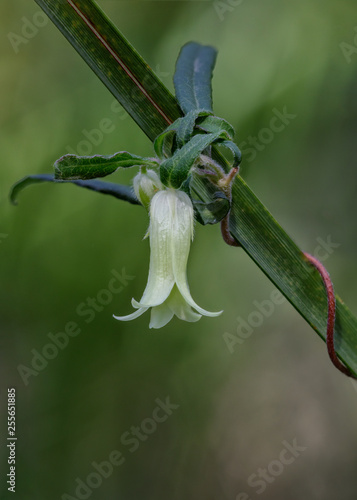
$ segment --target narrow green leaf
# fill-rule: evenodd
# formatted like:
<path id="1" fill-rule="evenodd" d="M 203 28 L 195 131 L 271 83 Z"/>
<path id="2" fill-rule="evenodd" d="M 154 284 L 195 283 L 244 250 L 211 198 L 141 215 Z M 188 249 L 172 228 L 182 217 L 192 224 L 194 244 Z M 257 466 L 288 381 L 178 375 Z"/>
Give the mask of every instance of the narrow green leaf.
<path id="1" fill-rule="evenodd" d="M 11 188 L 9 196 L 10 200 L 13 205 L 18 205 L 17 199 L 19 192 L 29 185 L 46 182 L 54 182 L 54 174 L 40 174 L 38 175 L 30 175 L 23 178 L 16 182 Z"/>
<path id="2" fill-rule="evenodd" d="M 136 197 L 133 188 L 130 186 L 121 185 L 113 183 L 93 180 L 78 180 L 64 181 L 55 179 L 54 174 L 41 174 L 37 175 L 31 175 L 25 177 L 19 181 L 11 188 L 10 195 L 10 199 L 13 204 L 17 206 L 17 198 L 19 193 L 28 186 L 35 184 L 46 182 L 53 182 L 63 184 L 71 183 L 84 188 L 113 196 L 118 199 L 138 205 L 140 203 Z"/>
<path id="3" fill-rule="evenodd" d="M 80 156 L 69 154 L 65 155 L 57 160 L 54 164 L 55 174 L 55 178 L 59 180 L 92 179 L 100 177 L 104 177 L 113 173 L 119 168 L 124 168 L 143 165 L 150 167 L 158 167 L 158 163 L 153 158 L 145 158 L 123 151 L 110 155 Z"/>
<path id="4" fill-rule="evenodd" d="M 160 167 L 160 176 L 161 180 L 164 184 L 178 189 L 187 178 L 190 170 L 201 153 L 209 146 L 218 140 L 220 140 L 226 136 L 226 131 L 220 131 L 213 134 L 203 134 L 193 136 L 191 140 L 181 148 L 176 150 L 173 156 L 163 161 Z"/>
<path id="5" fill-rule="evenodd" d="M 159 79 L 150 69 L 146 63 L 119 31 L 113 25 L 93 0 L 68 0 L 64 1 L 44 0 L 35 0 L 86 62 L 148 136 L 152 140 L 181 114 L 175 99 Z"/>
<path id="6" fill-rule="evenodd" d="M 186 114 L 194 110 L 203 110 L 212 112 L 212 100 L 211 83 L 212 75 L 216 60 L 217 52 L 213 47 L 207 46 L 203 46 L 195 42 L 191 42 L 182 47 L 175 69 L 174 81 L 176 96 L 182 110 Z"/>
<path id="7" fill-rule="evenodd" d="M 233 200 L 230 219 L 230 230 L 232 234 L 248 254 L 281 291 L 291 303 L 322 338 L 326 339 L 327 309 L 326 292 L 320 275 L 306 259 L 301 251 L 280 226 L 240 177 L 235 182 L 233 193 Z M 337 312 L 335 328 L 335 339 L 336 351 L 341 358 L 357 376 L 357 319 L 342 301 L 337 297 Z"/>

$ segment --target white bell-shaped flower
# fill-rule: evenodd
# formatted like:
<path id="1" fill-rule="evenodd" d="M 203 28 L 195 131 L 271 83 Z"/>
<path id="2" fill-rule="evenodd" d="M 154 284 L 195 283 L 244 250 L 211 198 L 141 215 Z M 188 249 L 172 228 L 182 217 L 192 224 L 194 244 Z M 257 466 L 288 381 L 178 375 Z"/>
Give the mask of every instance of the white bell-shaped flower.
<path id="1" fill-rule="evenodd" d="M 148 281 L 143 295 L 139 303 L 132 298 L 132 306 L 138 310 L 127 316 L 114 316 L 117 320 L 128 321 L 139 317 L 151 307 L 151 315 L 150 328 L 160 328 L 167 324 L 174 315 L 183 320 L 191 322 L 198 321 L 202 315 L 209 316 L 219 316 L 222 312 L 209 312 L 198 306 L 191 296 L 187 280 L 187 262 L 193 233 L 194 217 L 192 202 L 186 193 L 169 188 L 159 191 L 153 196 L 150 206 L 150 224 L 149 231 L 151 252 Z"/>

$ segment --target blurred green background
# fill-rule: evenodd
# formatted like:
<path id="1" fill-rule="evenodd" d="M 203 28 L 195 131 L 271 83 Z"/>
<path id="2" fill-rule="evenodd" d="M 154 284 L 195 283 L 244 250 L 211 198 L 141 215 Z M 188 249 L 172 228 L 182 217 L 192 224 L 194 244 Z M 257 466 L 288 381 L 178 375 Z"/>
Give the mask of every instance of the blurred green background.
<path id="1" fill-rule="evenodd" d="M 148 330 L 148 313 L 131 323 L 116 322 L 111 315 L 130 313 L 130 297 L 140 298 L 146 282 L 149 256 L 148 241 L 141 241 L 149 223 L 144 209 L 70 185 L 37 185 L 21 193 L 18 207 L 9 206 L 8 193 L 11 185 L 24 175 L 50 172 L 54 159 L 71 150 L 79 150 L 87 132 L 98 129 L 103 118 L 112 121 L 112 130 L 87 152 L 108 154 L 122 149 L 149 156 L 153 148 L 146 138 L 52 24 L 45 21 L 35 2 L 20 0 L 0 3 L 1 44 L 0 115 L 1 128 L 0 219 L 1 307 L 1 498 L 11 498 L 7 488 L 6 407 L 7 387 L 17 388 L 17 493 L 20 500 L 73 498 L 110 499 L 203 499 L 210 500 L 287 499 L 355 499 L 357 486 L 357 387 L 330 365 L 324 344 L 288 303 L 280 304 L 243 343 L 228 349 L 223 334 L 235 334 L 241 317 L 246 322 L 275 288 L 242 251 L 224 245 L 218 227 L 197 227 L 189 262 L 189 280 L 194 299 L 209 310 L 225 309 L 223 315 L 215 319 L 203 318 L 195 325 L 174 320 L 161 331 Z M 175 59 L 181 46 L 190 39 L 214 45 L 220 50 L 213 81 L 215 112 L 234 124 L 243 153 L 252 137 L 258 137 L 258 146 L 244 154 L 242 176 L 303 250 L 313 253 L 329 237 L 337 245 L 325 260 L 337 291 L 357 315 L 356 215 L 357 37 L 357 3 L 353 0 L 282 1 L 101 1 L 102 7 L 171 90 Z M 31 375 L 26 386 L 17 371 L 20 364 L 30 367 L 33 349 L 40 351 L 49 343 L 49 333 L 62 332 L 70 320 L 76 322 L 82 331 L 36 375 Z M 88 322 L 75 311 L 79 305 L 108 287 L 112 270 L 123 271 L 134 278 Z M 126 461 L 94 487 L 76 493 L 78 479 L 95 483 L 93 463 L 106 461 L 113 450 L 121 452 Z M 264 145 L 263 141 L 275 110 L 285 109 L 296 117 Z M 149 434 L 150 418 L 158 402 L 167 398 L 178 407 Z M 124 440 L 134 425 L 149 429 L 134 452 Z M 296 440 L 300 450 L 288 465 L 277 462 L 282 451 Z M 116 173 L 110 180 L 129 183 L 134 171 Z M 267 469 L 268 479 L 257 480 L 259 469 Z"/>

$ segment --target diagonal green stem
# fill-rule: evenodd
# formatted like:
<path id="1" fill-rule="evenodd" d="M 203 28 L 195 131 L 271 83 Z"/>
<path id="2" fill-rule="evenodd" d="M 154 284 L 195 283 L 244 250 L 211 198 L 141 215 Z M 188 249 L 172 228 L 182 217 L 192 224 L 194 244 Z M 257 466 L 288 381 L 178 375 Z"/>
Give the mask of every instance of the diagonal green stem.
<path id="1" fill-rule="evenodd" d="M 118 31 L 93 0 L 63 0 L 58 2 L 53 0 L 34 0 L 42 8 L 57 27 L 135 121 L 152 140 L 170 124 L 182 114 L 175 99 L 159 79 L 150 69 L 147 64 L 122 35 Z"/>

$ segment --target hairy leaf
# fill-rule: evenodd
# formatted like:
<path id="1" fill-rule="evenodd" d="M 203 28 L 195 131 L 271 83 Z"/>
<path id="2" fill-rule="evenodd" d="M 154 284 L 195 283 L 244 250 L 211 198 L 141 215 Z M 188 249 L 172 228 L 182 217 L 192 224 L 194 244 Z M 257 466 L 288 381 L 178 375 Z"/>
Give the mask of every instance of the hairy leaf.
<path id="1" fill-rule="evenodd" d="M 141 157 L 124 151 L 110 155 L 80 156 L 69 154 L 63 156 L 54 163 L 55 174 L 55 178 L 59 180 L 88 179 L 92 179 L 109 175 L 113 173 L 119 168 L 123 168 L 144 165 L 150 167 L 158 167 L 158 163 L 154 159 Z"/>
<path id="2" fill-rule="evenodd" d="M 207 46 L 203 46 L 194 42 L 190 42 L 182 48 L 176 64 L 176 69 L 174 77 L 174 81 L 176 96 L 182 110 L 186 114 L 194 110 L 202 110 L 212 112 L 212 102 L 211 83 L 212 75 L 216 59 L 217 52 L 213 47 Z"/>
<path id="3" fill-rule="evenodd" d="M 161 163 L 160 170 L 160 176 L 161 180 L 164 184 L 178 189 L 187 178 L 190 170 L 201 153 L 209 146 L 216 141 L 224 139 L 226 135 L 226 131 L 220 131 L 213 134 L 194 135 L 191 140 L 181 148 L 175 151 L 174 155 Z"/>

